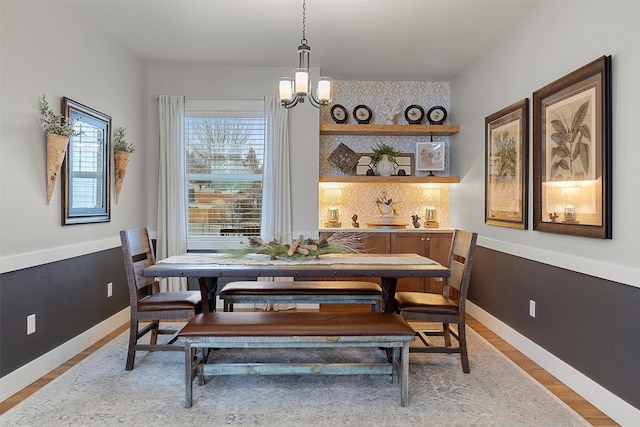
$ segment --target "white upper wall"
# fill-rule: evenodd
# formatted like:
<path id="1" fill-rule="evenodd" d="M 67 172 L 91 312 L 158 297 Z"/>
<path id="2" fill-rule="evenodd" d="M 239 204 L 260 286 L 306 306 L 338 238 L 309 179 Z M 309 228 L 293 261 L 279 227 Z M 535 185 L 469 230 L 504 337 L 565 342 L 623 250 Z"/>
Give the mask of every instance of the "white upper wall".
<path id="1" fill-rule="evenodd" d="M 144 169 L 146 138 L 145 92 L 146 72 L 144 65 L 131 54 L 87 25 L 86 21 L 74 11 L 72 3 L 50 5 L 47 1 L 2 1 L 0 5 L 1 33 L 0 76 L 0 271 L 4 272 L 119 246 L 118 230 L 146 225 L 146 185 L 147 175 Z M 118 206 L 115 202 L 113 166 L 111 170 L 111 223 L 62 226 L 62 178 L 60 174 L 49 205 L 46 199 L 46 153 L 45 140 L 40 127 L 39 97 L 43 93 L 56 113 L 60 113 L 60 99 L 65 96 L 111 116 L 113 129 L 122 126 L 127 128 L 127 139 L 138 147 L 129 164 Z"/>
<path id="2" fill-rule="evenodd" d="M 452 174 L 461 176 L 461 184 L 452 187 L 450 225 L 475 230 L 480 236 L 478 243 L 482 246 L 576 271 L 640 287 L 640 226 L 637 221 L 640 210 L 640 193 L 638 189 L 638 161 L 640 154 L 637 132 L 639 109 L 637 99 L 640 89 L 640 2 L 604 1 L 575 2 L 571 1 L 553 1 L 538 4 L 501 43 L 497 44 L 469 69 L 452 82 L 452 121 L 461 123 L 461 131 L 452 141 Z M 603 55 L 612 55 L 613 112 L 613 240 L 605 240 L 532 231 L 532 169 L 533 123 L 530 115 L 529 231 L 484 225 L 484 121 L 485 117 L 523 98 L 531 100 L 533 92 Z"/>
<path id="3" fill-rule="evenodd" d="M 149 225 L 154 231 L 157 223 L 157 175 L 159 132 L 157 95 L 183 95 L 187 97 L 221 99 L 262 99 L 266 96 L 277 96 L 277 86 L 279 77 L 292 75 L 292 68 L 239 67 L 150 66 L 148 70 L 148 128 L 149 154 L 147 165 L 149 179 L 148 220 Z M 318 230 L 319 122 L 319 110 L 306 102 L 297 106 L 290 110 L 291 168 L 293 235 L 317 236 Z M 311 79 L 317 81 L 319 69 L 311 68 Z"/>

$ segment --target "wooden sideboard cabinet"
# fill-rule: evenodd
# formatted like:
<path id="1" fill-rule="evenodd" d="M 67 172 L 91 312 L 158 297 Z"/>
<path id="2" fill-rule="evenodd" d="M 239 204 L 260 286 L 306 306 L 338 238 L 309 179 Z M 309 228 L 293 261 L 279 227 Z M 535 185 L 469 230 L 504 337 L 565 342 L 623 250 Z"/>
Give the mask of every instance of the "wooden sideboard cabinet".
<path id="1" fill-rule="evenodd" d="M 434 260 L 444 265 L 447 265 L 449 252 L 453 233 L 414 232 L 410 233 L 391 233 L 390 238 L 390 253 L 416 253 Z M 398 280 L 397 291 L 409 291 L 441 293 L 443 282 L 434 278 L 403 278 Z"/>
<path id="2" fill-rule="evenodd" d="M 448 258 L 453 232 L 431 232 L 427 231 L 397 232 L 368 232 L 362 230 L 363 235 L 361 239 L 363 250 L 369 253 L 415 253 L 432 259 L 444 265 L 448 263 Z M 443 282 L 432 278 L 403 278 L 398 280 L 397 291 L 412 291 L 441 293 Z M 328 237 L 335 232 L 321 232 L 319 237 Z M 357 278 L 345 278 L 342 280 L 360 280 Z M 330 281 L 336 278 L 325 278 Z M 379 279 L 371 279 L 380 283 Z M 348 230 L 351 232 L 356 230 Z"/>

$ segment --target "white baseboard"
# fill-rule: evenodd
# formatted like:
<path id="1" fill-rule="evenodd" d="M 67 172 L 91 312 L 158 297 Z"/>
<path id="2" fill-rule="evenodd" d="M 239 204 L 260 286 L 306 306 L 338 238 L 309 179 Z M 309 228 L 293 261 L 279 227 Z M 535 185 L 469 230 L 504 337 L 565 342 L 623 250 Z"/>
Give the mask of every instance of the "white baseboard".
<path id="1" fill-rule="evenodd" d="M 0 402 L 5 400 L 59 366 L 75 356 L 124 324 L 128 323 L 130 319 L 130 308 L 127 307 L 104 321 L 61 345 L 27 364 L 8 374 L 0 379 Z"/>
<path id="2" fill-rule="evenodd" d="M 558 379 L 619 424 L 623 426 L 629 426 L 636 425 L 640 419 L 640 409 L 636 408 L 612 393 L 582 373 L 558 358 L 501 321 L 471 302 L 467 300 L 467 313 L 472 316 L 518 350 Z"/>

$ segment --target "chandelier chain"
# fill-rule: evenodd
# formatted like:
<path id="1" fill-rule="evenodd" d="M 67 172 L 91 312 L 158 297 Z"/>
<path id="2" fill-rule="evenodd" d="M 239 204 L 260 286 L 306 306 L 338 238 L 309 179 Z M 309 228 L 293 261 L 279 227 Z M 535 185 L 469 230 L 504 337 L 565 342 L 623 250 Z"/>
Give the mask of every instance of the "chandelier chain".
<path id="1" fill-rule="evenodd" d="M 307 45 L 307 41 L 305 33 L 306 33 L 306 2 L 307 1 L 303 0 L 303 9 L 302 18 L 303 16 L 302 23 L 302 35 L 301 44 L 303 45 Z"/>

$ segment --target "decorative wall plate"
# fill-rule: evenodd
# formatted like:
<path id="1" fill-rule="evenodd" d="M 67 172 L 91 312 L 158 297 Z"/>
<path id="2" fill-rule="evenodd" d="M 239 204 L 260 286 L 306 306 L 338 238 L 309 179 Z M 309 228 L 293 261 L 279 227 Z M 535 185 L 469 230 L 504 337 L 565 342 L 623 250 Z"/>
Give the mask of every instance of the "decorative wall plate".
<path id="1" fill-rule="evenodd" d="M 345 107 L 339 104 L 336 104 L 331 107 L 330 114 L 332 119 L 338 124 L 342 124 L 347 123 L 348 119 L 348 113 Z"/>
<path id="2" fill-rule="evenodd" d="M 405 110 L 405 118 L 409 124 L 420 124 L 424 118 L 425 114 L 424 110 L 421 106 L 417 105 L 409 105 Z"/>
<path id="3" fill-rule="evenodd" d="M 447 116 L 447 112 L 445 108 L 441 106 L 435 106 L 429 109 L 427 114 L 427 118 L 430 123 L 434 125 L 438 125 L 442 124 L 445 120 Z"/>
<path id="4" fill-rule="evenodd" d="M 365 105 L 359 105 L 354 108 L 353 114 L 355 118 L 359 124 L 369 124 L 372 118 L 372 112 L 370 108 Z"/>

